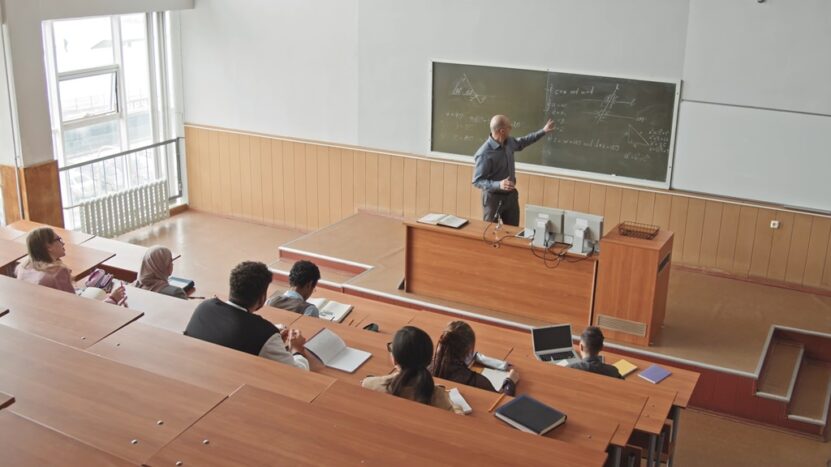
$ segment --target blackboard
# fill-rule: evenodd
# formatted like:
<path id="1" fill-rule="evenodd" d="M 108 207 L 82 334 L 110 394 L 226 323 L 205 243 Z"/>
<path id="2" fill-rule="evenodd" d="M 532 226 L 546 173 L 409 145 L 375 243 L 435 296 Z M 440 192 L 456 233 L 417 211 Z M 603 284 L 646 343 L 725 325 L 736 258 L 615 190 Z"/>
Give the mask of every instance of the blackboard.
<path id="1" fill-rule="evenodd" d="M 588 176 L 619 177 L 668 185 L 675 117 L 677 108 L 678 83 L 545 71 L 450 63 L 432 62 L 432 104 L 431 151 L 438 153 L 472 156 L 489 135 L 489 119 L 496 114 L 506 114 L 513 122 L 513 136 L 521 136 L 541 128 L 549 117 L 555 121 L 557 129 L 541 141 L 516 154 L 517 162 L 570 171 Z"/>

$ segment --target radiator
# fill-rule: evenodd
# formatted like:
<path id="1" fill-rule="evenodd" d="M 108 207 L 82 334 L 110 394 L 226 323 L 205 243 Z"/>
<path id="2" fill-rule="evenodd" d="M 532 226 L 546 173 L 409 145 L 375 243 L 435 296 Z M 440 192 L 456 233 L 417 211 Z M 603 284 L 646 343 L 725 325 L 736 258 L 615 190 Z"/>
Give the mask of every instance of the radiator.
<path id="1" fill-rule="evenodd" d="M 114 237 L 169 217 L 169 193 L 167 180 L 160 180 L 82 202 L 78 205 L 80 216 L 80 230 L 93 235 L 107 237 Z"/>

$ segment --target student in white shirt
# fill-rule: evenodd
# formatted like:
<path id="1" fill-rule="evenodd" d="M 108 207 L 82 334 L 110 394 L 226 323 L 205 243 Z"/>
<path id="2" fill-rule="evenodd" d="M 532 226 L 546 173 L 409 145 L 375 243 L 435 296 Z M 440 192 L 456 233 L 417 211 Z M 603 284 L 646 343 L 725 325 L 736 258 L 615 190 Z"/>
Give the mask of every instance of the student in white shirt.
<path id="1" fill-rule="evenodd" d="M 292 288 L 281 295 L 272 296 L 266 304 L 270 306 L 287 310 L 313 317 L 319 317 L 319 311 L 316 306 L 307 301 L 311 296 L 314 291 L 321 276 L 319 268 L 314 263 L 304 260 L 299 260 L 292 267 L 289 274 L 289 283 Z"/>

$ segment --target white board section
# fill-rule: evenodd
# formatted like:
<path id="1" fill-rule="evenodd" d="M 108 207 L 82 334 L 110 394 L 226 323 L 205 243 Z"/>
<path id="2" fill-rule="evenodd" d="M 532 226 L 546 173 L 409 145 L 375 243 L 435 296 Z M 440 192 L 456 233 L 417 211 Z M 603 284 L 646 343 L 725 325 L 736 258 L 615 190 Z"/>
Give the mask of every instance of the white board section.
<path id="1" fill-rule="evenodd" d="M 673 188 L 831 212 L 831 184 L 828 180 L 831 173 L 831 152 L 828 147 L 831 133 L 831 117 L 779 111 L 770 111 L 732 106 L 681 102 L 673 183 Z"/>

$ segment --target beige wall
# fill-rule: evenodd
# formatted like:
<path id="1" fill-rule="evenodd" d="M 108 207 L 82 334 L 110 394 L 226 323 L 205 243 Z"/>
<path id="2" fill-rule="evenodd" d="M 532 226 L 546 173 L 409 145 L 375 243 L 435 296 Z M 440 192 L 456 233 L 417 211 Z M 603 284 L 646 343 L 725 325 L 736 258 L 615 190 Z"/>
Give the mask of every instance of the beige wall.
<path id="1" fill-rule="evenodd" d="M 188 126 L 186 132 L 190 205 L 195 209 L 270 224 L 313 230 L 348 216 L 360 209 L 399 216 L 416 216 L 429 212 L 446 212 L 465 217 L 481 217 L 480 193 L 471 186 L 472 166 L 402 155 L 362 150 L 213 129 Z M 626 220 L 657 224 L 676 233 L 673 260 L 677 263 L 725 272 L 741 277 L 751 277 L 831 290 L 831 218 L 673 193 L 639 189 L 525 173 L 517 175 L 521 206 L 528 203 L 588 212 L 604 216 L 607 230 Z M 779 231 L 768 228 L 772 218 L 782 222 Z"/>

